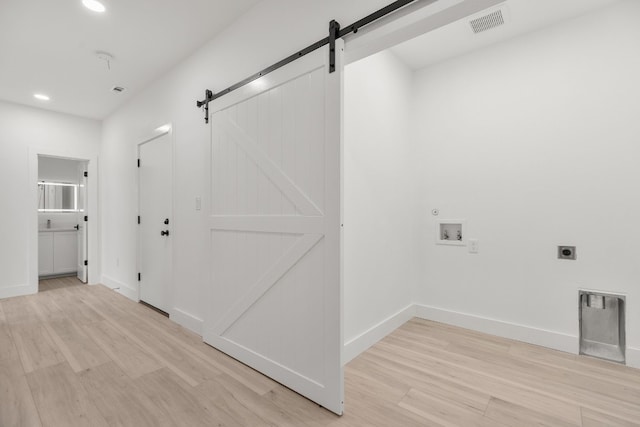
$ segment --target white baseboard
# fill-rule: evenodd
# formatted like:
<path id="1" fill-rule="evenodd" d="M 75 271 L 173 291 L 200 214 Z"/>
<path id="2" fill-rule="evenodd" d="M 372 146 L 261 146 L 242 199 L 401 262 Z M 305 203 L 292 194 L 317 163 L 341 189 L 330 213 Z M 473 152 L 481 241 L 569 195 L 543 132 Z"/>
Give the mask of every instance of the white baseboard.
<path id="1" fill-rule="evenodd" d="M 136 302 L 139 302 L 138 290 L 131 287 L 124 283 L 104 275 L 102 277 L 102 284 L 115 291 Z"/>
<path id="2" fill-rule="evenodd" d="M 18 285 L 17 286 L 13 286 L 2 288 L 0 288 L 0 299 L 28 295 L 34 294 L 38 292 L 38 288 L 33 289 L 30 285 Z"/>
<path id="3" fill-rule="evenodd" d="M 343 351 L 343 364 L 346 364 L 409 320 L 414 317 L 460 327 L 476 331 L 545 347 L 577 355 L 579 348 L 579 338 L 575 336 L 502 321 L 418 304 L 409 306 L 379 323 L 345 344 Z M 626 366 L 640 369 L 640 348 L 626 347 Z"/>
<path id="4" fill-rule="evenodd" d="M 356 357 L 415 316 L 415 306 L 411 304 L 393 315 L 383 320 L 358 336 L 350 340 L 344 344 L 342 359 L 344 365 L 351 361 Z"/>
<path id="5" fill-rule="evenodd" d="M 579 340 L 577 336 L 570 335 L 502 321 L 468 314 L 446 310 L 428 306 L 416 304 L 416 317 L 452 325 L 485 333 L 497 336 L 542 346 L 570 353 L 577 354 L 579 347 Z"/>
<path id="6" fill-rule="evenodd" d="M 635 368 L 639 368 L 640 370 L 640 349 L 631 347 L 627 347 L 626 350 L 626 365 Z"/>
<path id="7" fill-rule="evenodd" d="M 173 308 L 170 312 L 170 319 L 180 325 L 201 336 L 202 334 L 203 320 L 196 317 L 178 308 Z M 138 291 L 124 283 L 109 277 L 110 276 L 102 276 L 102 284 L 132 300 L 138 303 L 139 299 Z"/>
<path id="8" fill-rule="evenodd" d="M 173 308 L 170 315 L 170 319 L 178 324 L 191 331 L 201 336 L 202 336 L 203 324 L 203 320 L 196 317 L 184 311 L 177 308 Z"/>

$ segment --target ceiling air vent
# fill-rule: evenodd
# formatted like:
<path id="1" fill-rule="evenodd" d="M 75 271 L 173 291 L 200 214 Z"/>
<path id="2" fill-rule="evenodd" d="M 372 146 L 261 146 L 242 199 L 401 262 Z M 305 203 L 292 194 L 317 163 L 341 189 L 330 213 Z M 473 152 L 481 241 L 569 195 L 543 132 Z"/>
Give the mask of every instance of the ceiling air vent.
<path id="1" fill-rule="evenodd" d="M 112 92 L 117 93 L 121 93 L 125 91 L 125 87 L 115 86 L 111 89 Z"/>
<path id="2" fill-rule="evenodd" d="M 470 22 L 471 27 L 474 33 L 477 34 L 491 29 L 502 25 L 506 22 L 503 15 L 502 10 L 497 10 L 488 14 L 472 20 Z"/>

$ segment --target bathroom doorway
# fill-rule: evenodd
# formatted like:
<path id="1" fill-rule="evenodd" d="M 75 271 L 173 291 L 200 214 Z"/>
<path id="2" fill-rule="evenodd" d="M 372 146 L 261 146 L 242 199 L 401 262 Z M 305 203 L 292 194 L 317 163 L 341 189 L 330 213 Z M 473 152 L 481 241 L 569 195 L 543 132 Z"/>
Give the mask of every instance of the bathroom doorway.
<path id="1" fill-rule="evenodd" d="M 53 289 L 87 283 L 88 275 L 88 231 L 87 227 L 88 217 L 87 195 L 88 171 L 88 161 L 39 155 L 38 160 L 38 214 L 38 267 L 39 291 Z"/>

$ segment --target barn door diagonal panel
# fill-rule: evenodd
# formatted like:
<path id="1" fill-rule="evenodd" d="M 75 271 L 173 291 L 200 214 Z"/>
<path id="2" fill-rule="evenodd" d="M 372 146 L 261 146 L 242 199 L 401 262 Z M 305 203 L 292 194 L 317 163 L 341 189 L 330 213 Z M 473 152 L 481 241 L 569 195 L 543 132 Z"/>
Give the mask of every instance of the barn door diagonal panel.
<path id="1" fill-rule="evenodd" d="M 300 237 L 292 247 L 285 251 L 282 255 L 248 290 L 227 312 L 220 320 L 217 324 L 212 327 L 212 332 L 222 335 L 248 310 L 274 286 L 293 267 L 315 246 L 322 236 L 321 235 L 307 234 Z"/>
<path id="2" fill-rule="evenodd" d="M 212 101 L 211 128 L 211 207 L 209 219 L 211 279 L 208 286 L 203 337 L 206 342 L 334 412 L 341 414 L 343 409 L 342 320 L 340 258 L 340 227 L 342 43 L 339 39 L 336 72 L 328 73 L 328 46 L 283 67 L 252 85 Z"/>
<path id="3" fill-rule="evenodd" d="M 233 120 L 228 116 L 223 114 L 215 115 L 214 126 L 219 126 L 225 130 L 229 136 L 238 146 L 272 182 L 295 206 L 303 215 L 320 215 L 321 213 L 317 207 L 295 184 L 290 177 L 285 174 L 282 169 L 269 158 L 264 151 L 259 148 L 255 140 L 251 137 Z"/>

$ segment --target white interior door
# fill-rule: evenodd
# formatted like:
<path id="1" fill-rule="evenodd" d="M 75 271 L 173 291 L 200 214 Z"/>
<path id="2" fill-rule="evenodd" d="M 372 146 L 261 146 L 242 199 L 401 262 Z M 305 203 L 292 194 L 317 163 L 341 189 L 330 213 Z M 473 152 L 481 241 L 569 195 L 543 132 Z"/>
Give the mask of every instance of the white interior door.
<path id="1" fill-rule="evenodd" d="M 168 313 L 168 294 L 171 272 L 171 233 L 172 229 L 171 218 L 172 196 L 171 169 L 171 137 L 169 131 L 151 140 L 139 145 L 139 213 L 140 217 L 139 232 L 139 270 L 140 300 Z"/>
<path id="2" fill-rule="evenodd" d="M 341 254 L 341 140 L 342 44 L 339 40 L 336 73 L 328 73 L 328 46 L 303 57 L 268 75 L 212 103 L 211 213 L 209 223 L 211 243 L 210 263 L 212 271 L 206 303 L 206 316 L 203 333 L 204 341 L 338 414 L 343 412 L 342 321 Z"/>
<path id="3" fill-rule="evenodd" d="M 78 176 L 77 180 L 78 184 L 77 195 L 77 209 L 79 210 L 77 220 L 77 278 L 84 283 L 88 283 L 88 228 L 85 219 L 85 215 L 88 220 L 87 203 L 87 183 L 88 177 L 86 176 L 88 167 L 86 162 L 79 162 L 77 170 Z"/>

